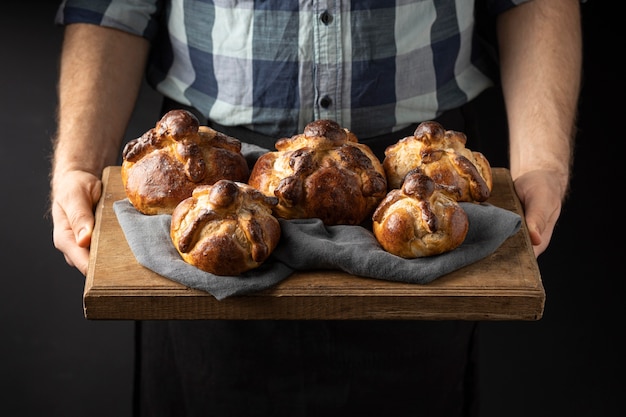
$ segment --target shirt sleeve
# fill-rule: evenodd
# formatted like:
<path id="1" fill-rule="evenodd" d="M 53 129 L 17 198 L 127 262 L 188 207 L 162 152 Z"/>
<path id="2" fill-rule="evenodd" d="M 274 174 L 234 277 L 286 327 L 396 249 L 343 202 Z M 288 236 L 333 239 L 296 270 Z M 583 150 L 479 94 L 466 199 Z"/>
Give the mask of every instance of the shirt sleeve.
<path id="1" fill-rule="evenodd" d="M 58 9 L 55 18 L 55 23 L 59 25 L 66 25 L 74 23 L 86 23 L 118 29 L 136 35 L 152 40 L 158 31 L 159 16 L 162 5 L 162 0 L 137 0 L 133 1 L 121 0 L 63 0 Z"/>

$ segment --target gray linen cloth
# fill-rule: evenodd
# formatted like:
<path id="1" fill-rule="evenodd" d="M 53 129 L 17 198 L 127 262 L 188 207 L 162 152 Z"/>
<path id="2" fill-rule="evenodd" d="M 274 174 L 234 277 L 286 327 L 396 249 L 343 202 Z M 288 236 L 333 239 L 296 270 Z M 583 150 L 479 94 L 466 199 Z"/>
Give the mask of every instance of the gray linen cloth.
<path id="1" fill-rule="evenodd" d="M 169 234 L 171 215 L 142 215 L 125 199 L 114 202 L 114 210 L 133 254 L 141 265 L 165 277 L 189 287 L 206 291 L 219 300 L 232 296 L 246 294 L 269 288 L 289 277 L 295 270 L 332 269 L 341 270 L 355 275 L 392 281 L 423 284 L 484 258 L 495 251 L 504 241 L 518 232 L 521 227 L 521 217 L 516 213 L 487 204 L 460 203 L 469 217 L 469 229 L 465 240 L 461 246 L 452 251 L 436 256 L 409 260 L 390 254 L 382 249 L 369 229 L 359 226 L 326 226 L 318 219 L 290 220 L 279 219 L 281 226 L 281 240 L 269 259 L 260 267 L 238 276 L 218 276 L 203 271 L 185 262 L 179 255 L 171 241 Z"/>

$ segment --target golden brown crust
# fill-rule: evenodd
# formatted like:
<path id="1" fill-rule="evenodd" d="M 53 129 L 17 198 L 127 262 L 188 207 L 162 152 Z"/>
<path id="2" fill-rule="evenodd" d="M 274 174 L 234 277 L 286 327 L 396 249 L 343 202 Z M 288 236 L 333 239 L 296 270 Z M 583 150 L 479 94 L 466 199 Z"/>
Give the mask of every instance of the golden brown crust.
<path id="1" fill-rule="evenodd" d="M 172 213 L 170 236 L 175 247 L 186 262 L 202 270 L 218 275 L 237 275 L 260 266 L 269 256 L 279 242 L 281 231 L 279 222 L 272 214 L 272 208 L 277 202 L 276 198 L 266 196 L 247 184 L 226 180 L 220 180 L 212 185 L 203 185 L 194 189 L 192 196 L 182 201 Z"/>
<path id="2" fill-rule="evenodd" d="M 248 179 L 249 171 L 246 160 L 241 153 L 241 141 L 205 126 L 200 126 L 196 117 L 190 112 L 183 110 L 173 110 L 164 115 L 154 128 L 150 129 L 140 137 L 129 142 L 123 150 L 122 179 L 128 199 L 137 210 L 145 214 L 170 214 L 181 201 L 191 195 L 194 188 L 199 185 L 212 184 L 221 179 L 244 182 Z"/>
<path id="3" fill-rule="evenodd" d="M 419 167 L 437 183 L 450 188 L 453 193 L 457 195 L 457 201 L 473 201 L 480 202 L 485 201 L 489 198 L 493 184 L 491 167 L 488 161 L 482 153 L 471 150 L 465 147 L 467 138 L 463 133 L 444 129 L 438 122 L 428 121 L 420 124 L 413 135 L 402 139 L 386 149 L 383 164 L 390 189 L 400 188 L 406 174 L 413 169 Z"/>
<path id="4" fill-rule="evenodd" d="M 373 222 L 372 227 L 375 237 L 385 250 L 395 255 L 409 259 L 431 256 L 451 251 L 461 245 L 465 239 L 469 226 L 468 216 L 455 200 L 428 176 L 419 169 L 414 169 L 406 175 L 404 183 L 400 189 L 391 190 L 375 211 L 372 218 Z"/>
<path id="5" fill-rule="evenodd" d="M 386 193 L 387 185 L 384 170 L 381 163 L 367 146 L 358 142 L 354 134 L 330 120 L 317 120 L 307 125 L 302 134 L 278 140 L 275 146 L 277 151 L 264 154 L 257 161 L 251 172 L 248 183 L 267 195 L 276 196 L 279 202 L 275 209 L 275 214 L 279 217 L 288 219 L 307 218 L 320 218 L 326 225 L 347 224 L 359 224 L 369 217 Z"/>

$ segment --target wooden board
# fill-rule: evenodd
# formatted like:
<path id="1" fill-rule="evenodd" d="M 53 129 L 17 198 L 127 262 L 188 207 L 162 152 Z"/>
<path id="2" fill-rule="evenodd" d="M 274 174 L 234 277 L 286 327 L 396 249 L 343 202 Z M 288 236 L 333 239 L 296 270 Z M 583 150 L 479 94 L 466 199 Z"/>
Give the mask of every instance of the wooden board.
<path id="1" fill-rule="evenodd" d="M 354 276 L 340 271 L 322 271 L 298 272 L 271 289 L 249 295 L 233 297 L 220 301 L 204 291 L 191 289 L 157 274 L 138 264 L 127 243 L 112 207 L 114 202 L 126 198 L 122 185 L 119 166 L 105 168 L 103 175 L 103 195 L 96 209 L 96 223 L 92 241 L 90 262 L 84 293 L 84 311 L 86 319 L 130 319 L 134 320 L 155 319 L 304 319 L 361 320 L 366 319 L 387 320 L 405 319 L 418 320 L 539 320 L 543 314 L 545 294 L 525 223 L 519 232 L 507 240 L 495 253 L 480 261 L 439 278 L 427 285 L 398 283 Z M 494 168 L 494 187 L 489 203 L 521 214 L 521 205 L 514 192 L 509 170 L 502 168 Z"/>

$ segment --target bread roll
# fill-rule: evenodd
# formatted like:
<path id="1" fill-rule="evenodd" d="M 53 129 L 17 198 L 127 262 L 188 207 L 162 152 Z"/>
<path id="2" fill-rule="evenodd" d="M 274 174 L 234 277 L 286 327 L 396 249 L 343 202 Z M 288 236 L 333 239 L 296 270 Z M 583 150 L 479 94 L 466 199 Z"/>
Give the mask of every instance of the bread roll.
<path id="1" fill-rule="evenodd" d="M 307 125 L 302 133 L 289 138 L 281 139 L 275 144 L 277 151 L 262 155 L 256 162 L 251 172 L 248 183 L 267 195 L 277 197 L 279 202 L 274 209 L 276 216 L 287 219 L 310 218 L 319 218 L 327 225 L 346 224 L 351 225 L 358 224 L 370 217 L 375 208 L 386 194 L 387 185 L 384 170 L 380 162 L 368 146 L 359 143 L 355 135 L 335 122 L 328 120 L 317 120 Z"/>
<path id="2" fill-rule="evenodd" d="M 372 227 L 374 235 L 383 248 L 388 252 L 401 257 L 409 259 L 431 256 L 451 251 L 461 245 L 465 239 L 469 226 L 467 214 L 453 198 L 429 177 L 418 168 L 411 171 L 406 175 L 402 188 L 391 190 L 375 211 L 372 218 Z"/>
<path id="3" fill-rule="evenodd" d="M 219 180 L 215 184 L 200 186 L 194 189 L 192 196 L 182 201 L 174 210 L 172 214 L 170 234 L 174 246 L 186 262 L 202 270 L 218 275 L 237 275 L 260 266 L 269 256 L 279 242 L 281 231 L 279 222 L 272 214 L 272 208 L 277 202 L 277 198 L 266 196 L 257 190 L 246 184 L 227 180 Z"/>
<path id="4" fill-rule="evenodd" d="M 200 126 L 197 118 L 190 112 L 183 110 L 173 110 L 164 115 L 155 126 L 140 137 L 129 142 L 123 150 L 122 179 L 126 194 L 129 200 L 137 210 L 145 214 L 170 214 L 182 200 L 191 196 L 194 188 L 199 185 L 211 184 L 221 179 L 246 182 L 249 174 L 247 162 L 241 153 L 241 142 L 206 126 Z"/>
<path id="5" fill-rule="evenodd" d="M 415 168 L 420 168 L 437 183 L 456 190 L 452 191 L 458 200 L 468 202 L 473 201 L 480 202 L 485 201 L 489 198 L 493 185 L 491 168 L 488 161 L 482 153 L 471 150 L 465 147 L 467 138 L 463 133 L 445 129 L 438 122 L 428 121 L 420 124 L 416 129 L 414 135 L 402 139 L 386 149 L 383 164 L 390 189 L 400 188 L 404 179 L 408 172 Z"/>

